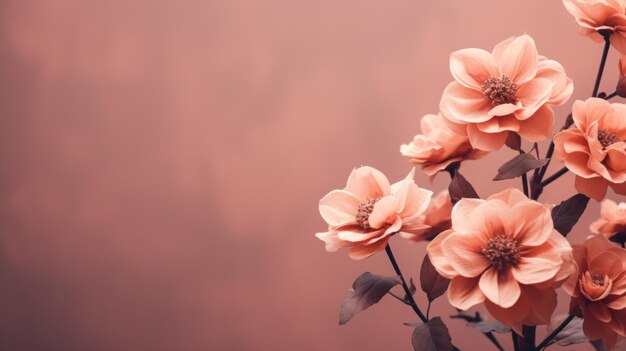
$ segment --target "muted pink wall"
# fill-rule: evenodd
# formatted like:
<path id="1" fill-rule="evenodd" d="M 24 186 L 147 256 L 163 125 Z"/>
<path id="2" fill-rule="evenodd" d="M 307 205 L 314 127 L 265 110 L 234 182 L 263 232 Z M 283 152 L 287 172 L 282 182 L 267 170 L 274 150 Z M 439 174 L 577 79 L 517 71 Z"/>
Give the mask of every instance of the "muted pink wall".
<path id="1" fill-rule="evenodd" d="M 411 330 L 400 323 L 416 320 L 409 309 L 389 299 L 339 328 L 338 307 L 355 277 L 362 272 L 393 273 L 384 256 L 353 262 L 344 253 L 327 254 L 313 234 L 325 228 L 317 213 L 317 200 L 330 189 L 342 187 L 351 168 L 363 164 L 375 166 L 396 180 L 408 173 L 410 166 L 399 154 L 399 145 L 417 133 L 419 116 L 436 111 L 441 91 L 449 81 L 448 53 L 464 47 L 490 47 L 509 36 L 528 33 L 535 37 L 540 53 L 560 61 L 576 83 L 575 98 L 588 97 L 601 49 L 599 45 L 577 35 L 575 23 L 557 0 L 353 1 L 196 1 L 86 1 L 82 0 L 26 1 L 0 1 L 0 349 L 18 350 L 408 350 Z M 462 170 L 483 195 L 518 183 L 488 183 L 500 163 L 513 155 L 509 150 L 468 165 Z M 392 244 L 406 273 L 416 277 L 425 247 L 395 239 Z M 469 351 L 482 336 L 451 320 L 456 345 Z M 553 202 L 575 193 L 569 176 L 543 196 Z M 574 242 L 584 239 L 588 223 L 599 214 L 594 202 L 572 236 Z M 616 54 L 611 55 L 607 70 L 607 91 L 616 82 Z M 431 186 L 420 173 L 418 183 L 439 190 L 445 187 L 446 177 L 441 175 Z M 451 312 L 442 298 L 433 311 L 444 316 Z M 558 110 L 561 122 L 569 106 Z"/>

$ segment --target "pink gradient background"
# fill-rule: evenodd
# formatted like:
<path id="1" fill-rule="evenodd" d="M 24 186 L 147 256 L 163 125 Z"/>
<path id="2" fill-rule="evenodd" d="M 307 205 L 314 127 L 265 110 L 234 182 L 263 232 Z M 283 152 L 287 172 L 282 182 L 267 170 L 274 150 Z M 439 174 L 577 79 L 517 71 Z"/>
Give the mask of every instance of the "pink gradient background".
<path id="1" fill-rule="evenodd" d="M 416 320 L 409 309 L 389 298 L 344 326 L 338 327 L 338 308 L 354 278 L 363 271 L 393 274 L 384 254 L 364 261 L 351 261 L 345 253 L 327 254 L 313 234 L 325 228 L 317 212 L 317 201 L 329 190 L 342 187 L 352 167 L 371 164 L 397 181 L 411 169 L 398 151 L 418 130 L 419 116 L 436 111 L 441 92 L 450 79 L 448 53 L 466 47 L 488 48 L 510 36 L 528 33 L 535 37 L 540 53 L 561 62 L 576 83 L 575 99 L 589 95 L 602 47 L 576 34 L 578 28 L 559 0 L 491 1 L 328 1 L 80 1 L 0 1 L 0 330 L 0 348 L 7 350 L 409 350 L 411 330 L 400 323 Z M 462 167 L 482 196 L 520 182 L 490 183 L 498 165 L 514 154 L 508 150 Z M 405 274 L 417 277 L 425 245 L 408 245 L 398 237 L 391 242 Z M 487 340 L 458 321 L 448 321 L 459 348 L 469 351 Z M 545 201 L 556 201 L 575 193 L 571 175 L 543 195 Z M 593 202 L 572 236 L 575 243 L 587 236 L 587 226 L 598 214 L 598 205 Z M 607 67 L 605 90 L 611 90 L 617 78 L 617 55 L 612 51 Z M 439 176 L 431 186 L 421 173 L 417 183 L 439 191 L 446 186 L 446 175 Z M 452 310 L 442 299 L 435 303 L 434 314 L 449 315 Z M 560 125 L 571 104 L 557 110 Z"/>

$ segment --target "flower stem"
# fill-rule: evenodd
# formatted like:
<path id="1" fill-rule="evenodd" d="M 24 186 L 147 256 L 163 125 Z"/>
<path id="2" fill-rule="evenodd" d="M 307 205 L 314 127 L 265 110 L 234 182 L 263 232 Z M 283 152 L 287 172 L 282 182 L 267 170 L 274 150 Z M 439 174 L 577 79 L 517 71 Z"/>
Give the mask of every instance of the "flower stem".
<path id="1" fill-rule="evenodd" d="M 535 343 L 536 327 L 532 326 L 522 325 L 522 331 L 523 335 L 521 339 L 518 339 L 520 350 L 525 351 L 535 351 Z"/>
<path id="2" fill-rule="evenodd" d="M 574 318 L 574 316 L 572 315 L 568 315 L 568 317 L 553 331 L 538 345 L 536 349 L 537 351 L 541 350 L 547 346 L 551 340 L 559 334 Z"/>
<path id="3" fill-rule="evenodd" d="M 570 170 L 566 167 L 563 167 L 555 173 L 540 183 L 541 187 L 544 187 L 548 185 L 569 171 Z"/>
<path id="4" fill-rule="evenodd" d="M 513 346 L 514 346 L 514 351 L 519 351 L 518 340 L 518 335 L 515 331 L 511 330 Z"/>
<path id="5" fill-rule="evenodd" d="M 604 36 L 605 43 L 600 64 L 596 78 L 592 94 L 592 97 L 597 97 L 599 87 L 602 77 L 608 53 L 610 46 L 610 38 L 611 32 L 600 33 Z"/>
<path id="6" fill-rule="evenodd" d="M 386 244 L 385 250 L 392 265 L 396 273 L 400 278 L 405 292 L 410 304 L 412 308 L 418 316 L 424 323 L 428 323 L 428 318 L 423 314 L 417 305 L 409 288 L 403 276 L 391 249 L 389 244 Z"/>

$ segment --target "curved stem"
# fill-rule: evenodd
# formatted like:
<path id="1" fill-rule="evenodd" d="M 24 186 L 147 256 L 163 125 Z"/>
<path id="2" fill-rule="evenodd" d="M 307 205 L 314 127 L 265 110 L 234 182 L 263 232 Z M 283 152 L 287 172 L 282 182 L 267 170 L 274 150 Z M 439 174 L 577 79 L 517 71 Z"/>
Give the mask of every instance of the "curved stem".
<path id="1" fill-rule="evenodd" d="M 389 244 L 386 244 L 385 250 L 392 265 L 396 273 L 400 278 L 405 292 L 411 306 L 418 316 L 424 323 L 428 323 L 428 318 L 423 314 L 417 305 L 409 288 L 404 278 L 392 252 Z"/>
<path id="2" fill-rule="evenodd" d="M 519 351 L 518 340 L 518 335 L 515 331 L 511 330 L 513 346 L 514 346 L 514 351 Z"/>
<path id="3" fill-rule="evenodd" d="M 600 64 L 596 78 L 592 94 L 592 97 L 597 97 L 597 95 L 599 87 L 602 77 L 608 53 L 610 46 L 610 37 L 611 33 L 607 33 L 601 33 L 604 37 L 605 43 Z"/>
<path id="4" fill-rule="evenodd" d="M 558 335 L 574 318 L 574 316 L 572 315 L 568 315 L 568 317 L 553 331 L 537 346 L 536 350 L 538 351 L 546 347 L 552 339 Z"/>
<path id="5" fill-rule="evenodd" d="M 544 187 L 548 185 L 569 171 L 567 167 L 563 167 L 555 173 L 540 183 L 541 187 Z"/>

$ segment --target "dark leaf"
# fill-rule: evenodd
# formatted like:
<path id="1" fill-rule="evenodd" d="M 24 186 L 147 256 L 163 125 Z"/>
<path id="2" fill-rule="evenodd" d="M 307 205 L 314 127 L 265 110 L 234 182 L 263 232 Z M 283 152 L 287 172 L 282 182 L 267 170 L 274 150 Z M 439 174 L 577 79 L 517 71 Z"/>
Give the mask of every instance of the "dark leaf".
<path id="1" fill-rule="evenodd" d="M 521 148 L 521 138 L 518 133 L 513 132 L 509 132 L 509 133 L 505 142 L 506 145 L 510 148 L 518 152 Z"/>
<path id="2" fill-rule="evenodd" d="M 431 302 L 445 293 L 451 280 L 449 280 L 443 277 L 438 273 L 432 264 L 427 254 L 425 256 L 421 266 L 420 276 L 420 280 L 421 288 L 427 295 L 429 301 Z"/>
<path id="3" fill-rule="evenodd" d="M 502 334 L 510 332 L 511 330 L 510 328 L 503 325 L 496 321 L 491 322 L 485 321 L 478 322 L 468 322 L 467 325 L 474 328 L 483 333 L 487 333 L 491 332 L 502 333 Z"/>
<path id="4" fill-rule="evenodd" d="M 386 276 L 381 276 L 367 272 L 365 272 L 357 278 L 353 284 L 353 291 L 351 295 L 345 299 L 340 308 L 340 319 L 339 323 L 342 325 L 346 323 L 358 313 L 379 302 L 389 291 L 393 287 L 401 283 L 400 279 L 394 276 L 390 277 Z"/>
<path id="5" fill-rule="evenodd" d="M 511 331 L 510 328 L 503 325 L 496 321 L 491 322 L 483 319 L 479 312 L 475 312 L 475 315 L 467 314 L 466 312 L 459 310 L 459 314 L 450 316 L 450 318 L 457 319 L 462 319 L 466 321 L 468 326 L 474 328 L 483 333 L 497 332 L 498 333 L 507 333 Z"/>
<path id="6" fill-rule="evenodd" d="M 552 213 L 552 219 L 556 230 L 564 236 L 568 234 L 584 212 L 590 198 L 582 194 L 576 194 L 553 208 Z"/>
<path id="7" fill-rule="evenodd" d="M 454 349 L 451 341 L 451 337 L 447 328 L 439 316 L 431 319 L 428 323 L 422 324 L 415 328 L 411 340 L 415 351 L 450 351 Z"/>
<path id="8" fill-rule="evenodd" d="M 551 343 L 556 342 L 558 345 L 565 346 L 589 341 L 587 337 L 583 334 L 582 325 L 583 321 L 582 318 L 574 318 L 563 330 L 556 335 Z M 557 325 L 564 320 L 565 315 L 560 321 Z"/>
<path id="9" fill-rule="evenodd" d="M 510 179 L 521 176 L 532 170 L 543 166 L 547 163 L 547 159 L 542 160 L 538 160 L 531 154 L 524 153 L 518 155 L 512 159 L 503 164 L 498 170 L 498 174 L 494 177 L 493 181 L 501 180 Z"/>
<path id="10" fill-rule="evenodd" d="M 410 278 L 409 289 L 411 293 L 412 297 L 414 295 L 417 289 L 412 278 Z M 404 299 L 407 304 L 410 300 L 408 295 L 406 293 Z"/>
<path id="11" fill-rule="evenodd" d="M 470 183 L 456 170 L 454 178 L 451 181 L 449 187 L 449 191 L 452 202 L 454 204 L 462 198 L 480 198 Z"/>

